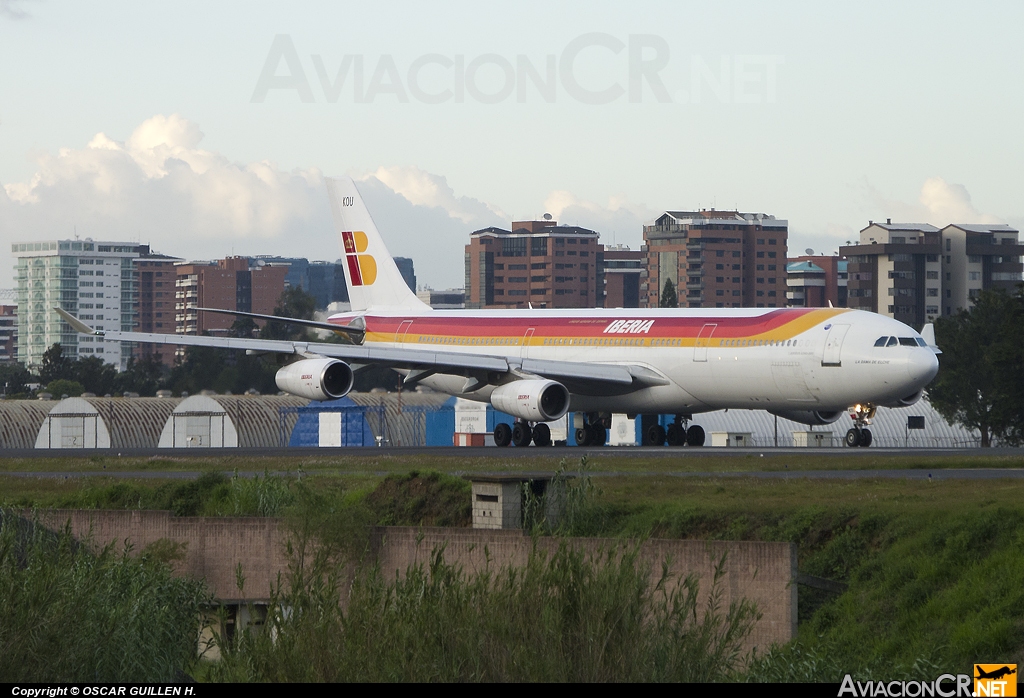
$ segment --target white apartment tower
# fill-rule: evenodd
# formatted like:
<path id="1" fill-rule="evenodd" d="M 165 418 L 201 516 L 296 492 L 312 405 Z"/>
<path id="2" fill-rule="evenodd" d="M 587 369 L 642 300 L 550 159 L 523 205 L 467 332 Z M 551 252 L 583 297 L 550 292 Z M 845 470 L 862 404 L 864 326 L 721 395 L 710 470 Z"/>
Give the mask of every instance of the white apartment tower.
<path id="1" fill-rule="evenodd" d="M 96 356 L 123 371 L 130 355 L 130 345 L 77 334 L 52 309 L 58 305 L 97 329 L 130 331 L 134 328 L 137 297 L 134 262 L 143 247 L 136 243 L 86 240 L 55 240 L 12 244 L 12 253 L 16 260 L 15 272 L 17 287 L 18 319 L 18 360 L 29 368 L 39 368 L 43 354 L 52 344 L 60 342 L 65 355 L 73 359 Z"/>

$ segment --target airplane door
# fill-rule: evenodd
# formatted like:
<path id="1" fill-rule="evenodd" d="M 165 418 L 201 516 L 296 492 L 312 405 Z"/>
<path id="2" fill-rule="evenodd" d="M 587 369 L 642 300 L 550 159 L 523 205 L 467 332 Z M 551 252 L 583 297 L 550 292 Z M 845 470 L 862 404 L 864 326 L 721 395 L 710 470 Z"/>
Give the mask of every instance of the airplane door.
<path id="1" fill-rule="evenodd" d="M 707 350 L 714 332 L 718 324 L 705 324 L 700 331 L 695 341 L 694 354 L 694 362 L 707 362 Z"/>
<path id="2" fill-rule="evenodd" d="M 826 338 L 822 361 L 822 366 L 841 366 L 841 349 L 844 338 L 848 331 L 850 326 L 846 324 L 838 324 L 832 326 Z"/>
<path id="3" fill-rule="evenodd" d="M 395 335 L 395 343 L 398 344 L 404 343 L 407 334 L 413 323 L 413 320 L 406 320 L 402 322 Z"/>
<path id="4" fill-rule="evenodd" d="M 530 344 L 532 341 L 533 336 L 535 332 L 535 328 L 531 328 L 527 329 L 522 339 L 521 354 L 521 358 L 525 359 L 528 358 Z"/>

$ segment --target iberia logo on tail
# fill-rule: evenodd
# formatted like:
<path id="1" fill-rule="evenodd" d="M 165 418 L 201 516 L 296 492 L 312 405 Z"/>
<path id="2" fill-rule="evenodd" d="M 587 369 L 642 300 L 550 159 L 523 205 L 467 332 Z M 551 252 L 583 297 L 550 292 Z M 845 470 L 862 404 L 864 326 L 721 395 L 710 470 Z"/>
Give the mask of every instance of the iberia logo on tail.
<path id="1" fill-rule="evenodd" d="M 366 252 L 368 245 L 368 239 L 366 233 L 362 231 L 342 232 L 347 264 L 351 281 L 354 286 L 368 286 L 373 284 L 377 275 L 377 269 L 376 262 L 371 254 L 360 254 Z"/>

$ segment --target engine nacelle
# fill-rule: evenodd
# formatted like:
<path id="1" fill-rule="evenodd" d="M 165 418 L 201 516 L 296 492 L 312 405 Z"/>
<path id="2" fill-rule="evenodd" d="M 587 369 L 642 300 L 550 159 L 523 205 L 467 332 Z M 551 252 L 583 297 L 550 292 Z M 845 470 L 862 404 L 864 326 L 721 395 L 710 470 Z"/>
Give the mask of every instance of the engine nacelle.
<path id="1" fill-rule="evenodd" d="M 528 380 L 524 379 L 505 384 L 494 389 L 490 396 L 491 404 L 498 410 L 526 421 L 539 422 L 555 421 L 565 415 L 569 406 L 569 391 L 560 383 L 549 380 Z"/>
<path id="2" fill-rule="evenodd" d="M 278 371 L 275 377 L 275 381 L 279 389 L 290 394 L 316 401 L 332 400 L 343 397 L 353 388 L 354 376 L 351 367 L 345 362 L 335 359 L 304 359 L 285 366 Z"/>
<path id="3" fill-rule="evenodd" d="M 898 407 L 905 407 L 910 406 L 918 402 L 923 397 L 924 390 L 922 389 L 910 395 L 898 399 L 891 403 L 882 403 L 883 406 L 895 408 Z"/>
<path id="4" fill-rule="evenodd" d="M 771 411 L 770 413 L 788 420 L 812 426 L 819 425 L 826 425 L 836 422 L 844 413 L 844 411 L 814 411 L 810 410 L 802 411 L 795 410 L 793 411 Z"/>

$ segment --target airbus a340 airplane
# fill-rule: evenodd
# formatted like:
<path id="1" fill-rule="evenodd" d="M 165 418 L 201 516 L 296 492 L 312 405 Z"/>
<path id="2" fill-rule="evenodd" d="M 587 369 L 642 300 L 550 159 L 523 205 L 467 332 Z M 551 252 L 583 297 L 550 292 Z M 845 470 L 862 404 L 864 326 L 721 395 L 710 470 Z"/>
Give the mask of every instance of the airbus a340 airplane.
<path id="1" fill-rule="evenodd" d="M 877 406 L 904 407 L 915 403 L 938 370 L 933 329 L 926 325 L 923 336 L 899 321 L 868 312 L 844 309 L 658 309 L 432 310 L 410 291 L 385 246 L 353 182 L 348 178 L 328 181 L 330 199 L 343 250 L 352 310 L 318 322 L 212 309 L 206 311 L 286 321 L 345 334 L 353 343 L 341 344 L 94 330 L 62 309 L 56 311 L 78 331 L 108 340 L 229 348 L 288 355 L 290 360 L 275 376 L 280 390 L 312 400 L 334 400 L 350 392 L 354 371 L 371 364 L 396 368 L 407 386 L 421 384 L 452 395 L 483 402 L 517 418 L 514 427 L 496 426 L 493 440 L 500 446 L 550 445 L 549 423 L 574 411 L 577 444 L 603 445 L 612 413 L 677 415 L 669 429 L 653 425 L 644 436 L 645 444 L 704 445 L 704 429 L 688 424 L 694 414 L 726 408 L 759 409 L 808 425 L 833 423 L 851 408 L 855 423 L 845 439 L 850 446 L 868 446 L 872 437 L 866 428 Z"/>

